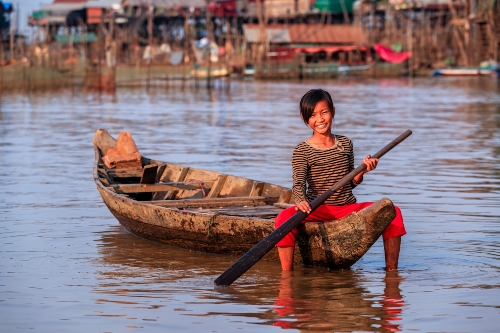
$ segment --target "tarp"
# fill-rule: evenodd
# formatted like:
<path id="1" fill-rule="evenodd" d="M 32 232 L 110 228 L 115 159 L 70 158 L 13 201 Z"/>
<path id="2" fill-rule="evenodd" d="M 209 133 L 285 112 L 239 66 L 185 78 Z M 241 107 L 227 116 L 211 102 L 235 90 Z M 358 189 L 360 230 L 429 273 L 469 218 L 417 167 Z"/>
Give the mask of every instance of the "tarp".
<path id="1" fill-rule="evenodd" d="M 402 62 L 406 60 L 412 56 L 412 52 L 397 52 L 388 47 L 384 46 L 380 44 L 377 44 L 373 46 L 373 48 L 382 59 L 388 62 L 394 63 L 397 64 Z"/>

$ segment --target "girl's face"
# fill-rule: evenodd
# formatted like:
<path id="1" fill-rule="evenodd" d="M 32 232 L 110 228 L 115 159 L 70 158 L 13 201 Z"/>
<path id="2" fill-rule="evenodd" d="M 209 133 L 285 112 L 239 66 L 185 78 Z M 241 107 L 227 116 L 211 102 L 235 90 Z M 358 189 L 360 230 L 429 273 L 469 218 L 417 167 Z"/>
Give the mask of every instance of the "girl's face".
<path id="1" fill-rule="evenodd" d="M 319 101 L 316 105 L 312 114 L 308 121 L 308 124 L 314 132 L 314 134 L 323 134 L 331 132 L 331 127 L 334 114 L 330 111 L 328 105 L 326 101 Z"/>

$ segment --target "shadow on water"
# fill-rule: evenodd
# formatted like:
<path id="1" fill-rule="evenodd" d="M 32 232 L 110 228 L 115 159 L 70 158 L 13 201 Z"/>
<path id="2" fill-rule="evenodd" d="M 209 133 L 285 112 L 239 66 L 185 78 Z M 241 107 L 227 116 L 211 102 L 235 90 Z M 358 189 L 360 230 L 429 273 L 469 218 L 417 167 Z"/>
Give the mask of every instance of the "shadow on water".
<path id="1" fill-rule="evenodd" d="M 187 299 L 180 301 L 175 310 L 180 316 L 197 317 L 222 317 L 239 318 L 238 321 L 301 331 L 316 332 L 349 331 L 396 332 L 402 330 L 400 322 L 405 304 L 400 287 L 403 278 L 396 272 L 379 273 L 379 281 L 369 281 L 384 289 L 379 293 L 370 292 L 366 286 L 367 280 L 363 272 L 352 270 L 330 272 L 322 268 L 298 267 L 292 272 L 282 272 L 276 263 L 260 262 L 231 287 L 213 287 L 213 281 L 235 258 L 195 252 L 155 243 L 139 238 L 124 231 L 122 227 L 116 226 L 99 233 L 98 246 L 100 256 L 97 260 L 99 283 L 93 287 L 100 296 L 99 303 L 125 304 L 136 309 L 141 308 L 156 309 L 166 306 L 159 304 L 167 299 L 171 303 L 183 299 L 182 294 L 191 294 Z"/>

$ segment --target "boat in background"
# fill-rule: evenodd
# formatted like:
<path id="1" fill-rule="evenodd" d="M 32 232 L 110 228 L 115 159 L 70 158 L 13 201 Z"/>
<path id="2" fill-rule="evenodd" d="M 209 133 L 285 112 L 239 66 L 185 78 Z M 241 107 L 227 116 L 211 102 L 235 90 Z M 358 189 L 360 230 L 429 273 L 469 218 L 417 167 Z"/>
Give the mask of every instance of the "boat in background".
<path id="1" fill-rule="evenodd" d="M 197 78 L 207 78 L 209 73 L 210 73 L 210 77 L 214 78 L 217 77 L 224 77 L 229 75 L 230 71 L 225 67 L 218 67 L 220 68 L 214 67 L 209 69 L 205 67 L 197 67 L 191 71 L 191 76 Z"/>
<path id="2" fill-rule="evenodd" d="M 437 76 L 464 76 L 485 75 L 491 75 L 493 71 L 493 69 L 489 68 L 444 68 L 442 69 L 437 69 L 433 71 L 432 75 Z"/>

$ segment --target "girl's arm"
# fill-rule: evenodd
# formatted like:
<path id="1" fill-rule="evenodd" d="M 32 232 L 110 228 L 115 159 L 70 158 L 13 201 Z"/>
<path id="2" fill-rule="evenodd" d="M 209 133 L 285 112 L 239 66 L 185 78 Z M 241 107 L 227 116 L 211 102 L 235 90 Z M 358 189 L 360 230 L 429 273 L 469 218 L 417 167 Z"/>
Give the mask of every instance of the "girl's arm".
<path id="1" fill-rule="evenodd" d="M 311 209 L 309 204 L 306 199 L 307 172 L 307 161 L 303 153 L 296 148 L 293 153 L 292 160 L 292 172 L 293 180 L 292 193 L 294 197 L 294 201 L 296 202 L 296 209 L 299 209 L 305 213 L 310 213 Z"/>

